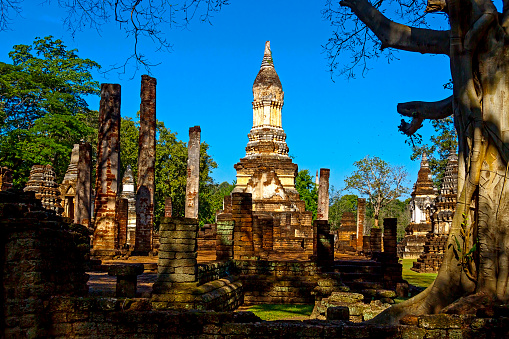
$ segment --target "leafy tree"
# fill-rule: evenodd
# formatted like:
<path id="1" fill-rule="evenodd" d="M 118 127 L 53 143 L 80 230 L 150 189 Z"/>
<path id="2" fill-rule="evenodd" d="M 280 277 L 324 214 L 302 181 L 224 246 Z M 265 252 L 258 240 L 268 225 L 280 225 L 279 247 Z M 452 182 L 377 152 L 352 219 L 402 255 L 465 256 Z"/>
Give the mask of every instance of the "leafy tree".
<path id="1" fill-rule="evenodd" d="M 344 195 L 340 195 L 341 191 L 336 191 L 333 186 L 330 190 L 329 222 L 333 230 L 340 227 L 341 219 L 344 212 L 352 212 L 356 217 L 357 209 L 357 195 L 350 194 Z"/>
<path id="2" fill-rule="evenodd" d="M 397 0 L 399 6 L 387 7 L 390 2 L 371 2 L 367 0 L 344 0 L 337 3 L 328 0 L 329 10 L 326 14 L 340 31 L 329 42 L 329 55 L 336 60 L 337 52 L 350 51 L 354 53 L 354 64 L 368 60 L 362 56 L 375 44 L 391 54 L 393 48 L 412 52 L 442 54 L 449 57 L 453 91 L 453 95 L 438 102 L 412 102 L 399 104 L 397 109 L 399 113 L 412 119 L 410 123 L 402 122 L 401 129 L 408 135 L 414 134 L 420 127 L 425 119 L 435 120 L 453 116 L 455 129 L 458 136 L 458 160 L 459 164 L 457 204 L 448 239 L 442 265 L 433 284 L 420 295 L 390 308 L 375 318 L 374 322 L 395 323 L 406 314 L 418 315 L 439 312 L 461 297 L 462 309 L 480 307 L 475 298 L 462 298 L 473 296 L 486 296 L 495 302 L 507 303 L 509 299 L 507 284 L 509 277 L 509 263 L 506 250 L 509 246 L 509 223 L 509 186 L 506 182 L 509 154 L 507 126 L 507 110 L 502 108 L 509 99 L 509 52 L 509 5 L 502 6 L 500 14 L 491 0 L 473 1 L 429 1 L 425 10 L 424 2 Z M 424 21 L 424 12 L 443 12 L 448 18 L 449 30 L 438 30 L 416 27 Z M 401 20 L 415 27 L 393 22 L 385 17 L 397 8 Z"/>
<path id="3" fill-rule="evenodd" d="M 311 177 L 310 173 L 308 169 L 299 171 L 296 177 L 295 186 L 299 194 L 301 199 L 305 202 L 306 210 L 313 213 L 313 220 L 315 220 L 317 215 L 318 190 L 312 176 Z"/>
<path id="4" fill-rule="evenodd" d="M 408 198 L 404 200 L 396 199 L 387 204 L 384 208 L 381 209 L 379 218 L 382 220 L 386 218 L 397 218 L 397 242 L 401 241 L 405 235 L 405 230 L 406 226 L 410 223 L 410 219 L 409 205 L 411 198 Z M 368 203 L 366 207 L 366 228 L 369 229 L 374 226 L 374 210 L 372 204 Z"/>
<path id="5" fill-rule="evenodd" d="M 409 189 L 406 187 L 408 174 L 402 166 L 393 166 L 379 158 L 366 156 L 366 157 L 353 163 L 357 169 L 349 177 L 345 178 L 346 190 L 357 190 L 361 196 L 366 196 L 373 209 L 374 227 L 378 227 L 380 214 L 381 210 L 390 203 L 402 195 L 408 193 Z"/>
<path id="6" fill-rule="evenodd" d="M 215 213 L 219 210 L 223 210 L 223 204 L 224 196 L 230 195 L 235 187 L 236 183 L 234 180 L 231 184 L 225 181 L 219 184 L 215 183 L 211 185 L 210 184 L 207 201 L 209 202 L 209 212 L 210 210 L 209 216 L 207 220 L 204 221 L 207 223 L 211 223 L 215 222 Z"/>
<path id="7" fill-rule="evenodd" d="M 52 164 L 60 181 L 66 170 L 73 145 L 83 139 L 92 139 L 95 132 L 93 127 L 97 117 L 96 112 L 89 110 L 85 99 L 86 95 L 99 95 L 99 84 L 92 79 L 91 71 L 100 67 L 97 63 L 89 59 L 78 58 L 77 50 L 68 50 L 62 41 L 50 36 L 42 39 L 36 38 L 32 45 L 16 45 L 9 55 L 14 64 L 0 63 L 0 163 L 13 169 L 13 179 L 16 187 L 22 187 L 28 178 L 31 166 L 35 164 Z"/>

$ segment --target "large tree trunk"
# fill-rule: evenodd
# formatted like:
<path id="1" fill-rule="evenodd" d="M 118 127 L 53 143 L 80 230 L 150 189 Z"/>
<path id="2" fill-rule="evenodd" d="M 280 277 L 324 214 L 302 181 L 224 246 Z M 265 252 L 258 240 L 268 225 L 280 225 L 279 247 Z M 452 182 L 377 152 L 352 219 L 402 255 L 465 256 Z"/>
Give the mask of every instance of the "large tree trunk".
<path id="1" fill-rule="evenodd" d="M 452 0 L 446 2 L 451 25 L 449 52 L 454 90 L 452 105 L 454 118 L 459 140 L 459 168 L 457 205 L 442 266 L 434 283 L 419 295 L 403 303 L 395 305 L 375 318 L 372 322 L 394 323 L 407 314 L 421 315 L 439 312 L 459 298 L 474 294 L 485 295 L 495 301 L 506 303 L 509 299 L 509 182 L 507 184 L 509 151 L 509 60 L 508 37 L 504 25 L 505 17 L 497 12 L 491 1 L 479 0 L 475 2 Z M 398 36 L 394 26 L 381 27 L 384 21 L 372 13 L 374 7 L 369 7 L 364 0 L 354 0 L 342 4 L 351 7 L 355 14 L 369 26 L 381 40 L 391 41 L 391 34 Z M 410 103 L 397 108 L 400 113 L 414 118 L 413 124 L 404 126 L 412 133 L 418 129 L 423 119 L 442 117 L 441 112 L 429 112 L 440 106 L 436 103 L 421 103 L 421 109 L 415 107 L 416 103 Z M 405 45 L 402 49 L 420 51 L 416 47 Z M 388 46 L 399 48 L 404 45 L 399 42 Z M 442 106 L 449 101 L 445 100 L 440 102 Z M 377 20 L 382 23 L 377 26 Z"/>

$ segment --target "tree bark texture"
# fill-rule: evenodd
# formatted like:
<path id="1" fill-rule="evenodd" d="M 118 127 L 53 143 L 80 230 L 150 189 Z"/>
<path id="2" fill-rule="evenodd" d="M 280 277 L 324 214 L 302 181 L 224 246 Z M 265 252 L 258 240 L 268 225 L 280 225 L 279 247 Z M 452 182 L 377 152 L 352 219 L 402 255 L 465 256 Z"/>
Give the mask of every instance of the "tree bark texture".
<path id="1" fill-rule="evenodd" d="M 448 52 L 450 59 L 451 74 L 453 82 L 453 96 L 436 103 L 413 102 L 398 105 L 398 112 L 413 119 L 411 124 L 402 124 L 401 129 L 409 135 L 416 131 L 424 119 L 437 119 L 453 114 L 459 141 L 458 157 L 459 161 L 458 192 L 457 205 L 442 266 L 434 283 L 419 295 L 403 303 L 394 306 L 373 319 L 374 322 L 395 322 L 406 314 L 422 314 L 437 313 L 461 297 L 471 294 L 485 294 L 494 300 L 509 302 L 509 185 L 507 181 L 509 152 L 509 65 L 508 32 L 505 27 L 507 14 L 504 5 L 504 13 L 498 13 L 492 2 L 483 0 L 469 1 L 448 0 L 445 7 L 450 20 Z M 377 10 L 365 0 L 354 0 L 340 3 L 349 7 L 381 40 L 394 41 L 392 35 L 401 38 L 408 29 L 395 32 L 395 24 L 378 25 L 379 16 L 359 12 Z M 390 45 L 395 48 L 426 52 L 410 46 L 415 39 Z M 437 43 L 437 34 L 444 31 L 435 31 L 439 33 L 419 32 L 428 36 L 430 43 Z M 431 53 L 438 53 L 436 47 L 426 49 Z M 420 43 L 422 49 L 427 45 Z"/>

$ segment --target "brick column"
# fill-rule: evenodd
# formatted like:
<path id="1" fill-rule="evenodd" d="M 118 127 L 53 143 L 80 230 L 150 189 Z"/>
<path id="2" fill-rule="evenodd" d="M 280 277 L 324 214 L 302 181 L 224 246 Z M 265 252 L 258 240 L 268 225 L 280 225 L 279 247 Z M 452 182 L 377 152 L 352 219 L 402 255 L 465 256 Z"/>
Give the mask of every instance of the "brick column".
<path id="1" fill-rule="evenodd" d="M 87 142 L 80 142 L 78 150 L 77 176 L 76 187 L 75 202 L 74 223 L 89 226 L 92 218 L 91 213 L 91 206 L 92 202 L 91 197 L 91 145 Z"/>
<path id="2" fill-rule="evenodd" d="M 189 129 L 188 158 L 187 175 L 186 196 L 185 217 L 198 219 L 198 211 L 199 179 L 200 146 L 200 140 L 201 130 L 199 126 L 194 126 Z"/>
<path id="3" fill-rule="evenodd" d="M 385 256 L 389 257 L 397 261 L 396 256 L 397 258 L 397 218 L 384 218 L 384 228 L 383 245 Z"/>
<path id="4" fill-rule="evenodd" d="M 373 228 L 371 229 L 370 240 L 370 248 L 373 256 L 374 255 L 378 255 L 382 250 L 382 238 L 381 240 L 382 234 L 382 229 L 380 228 Z"/>
<path id="5" fill-rule="evenodd" d="M 128 199 L 117 199 L 117 218 L 119 237 L 119 249 L 123 249 L 127 242 L 127 237 L 128 215 Z"/>
<path id="6" fill-rule="evenodd" d="M 252 197 L 251 193 L 232 193 L 232 217 L 234 221 L 234 246 L 233 255 L 234 259 L 253 259 L 254 255 L 252 222 Z"/>
<path id="7" fill-rule="evenodd" d="M 334 235 L 330 233 L 330 226 L 326 220 L 315 220 L 313 223 L 313 227 L 316 231 L 315 246 L 316 251 L 314 254 L 316 261 L 319 266 L 329 266 L 333 264 L 334 258 Z"/>
<path id="8" fill-rule="evenodd" d="M 99 127 L 97 153 L 96 182 L 95 188 L 96 190 L 94 214 L 95 212 L 95 227 L 92 255 L 110 257 L 118 254 L 118 230 L 115 218 L 116 214 L 115 211 L 118 188 L 118 175 L 120 144 L 120 120 L 121 86 L 117 84 L 101 84 L 101 96 L 99 116 Z"/>
<path id="9" fill-rule="evenodd" d="M 357 252 L 364 252 L 363 245 L 364 228 L 365 224 L 365 217 L 366 199 L 364 198 L 358 198 L 357 205 L 357 233 L 356 231 L 357 241 L 356 248 Z"/>
<path id="10" fill-rule="evenodd" d="M 142 75 L 141 87 L 140 122 L 138 157 L 136 208 L 137 217 L 136 220 L 136 236 L 134 252 L 139 255 L 147 255 L 152 249 L 152 240 L 154 209 L 155 176 L 156 134 L 156 79 L 146 75 Z"/>
<path id="11" fill-rule="evenodd" d="M 317 218 L 317 220 L 328 220 L 329 206 L 329 185 L 330 169 L 326 169 L 322 168 L 320 171 L 318 194 Z"/>
<path id="12" fill-rule="evenodd" d="M 160 241 L 158 268 L 158 275 L 157 280 L 154 284 L 153 289 L 153 294 L 168 294 L 181 287 L 190 286 L 185 284 L 197 282 L 197 244 L 198 220 L 189 218 L 162 218 L 159 231 Z"/>

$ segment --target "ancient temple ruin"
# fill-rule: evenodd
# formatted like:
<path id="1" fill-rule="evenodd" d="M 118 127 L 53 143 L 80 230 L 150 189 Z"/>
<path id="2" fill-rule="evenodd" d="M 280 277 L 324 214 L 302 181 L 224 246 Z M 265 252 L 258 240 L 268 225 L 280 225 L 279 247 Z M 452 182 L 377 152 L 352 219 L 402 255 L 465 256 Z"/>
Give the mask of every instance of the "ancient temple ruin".
<path id="1" fill-rule="evenodd" d="M 267 41 L 261 66 L 253 85 L 253 125 L 248 136 L 249 140 L 246 149 L 246 156 L 234 166 L 237 171 L 237 183 L 233 193 L 250 193 L 252 197 L 252 210 L 253 216 L 267 216 L 272 219 L 272 227 L 264 227 L 261 243 L 266 242 L 271 238 L 271 251 L 276 252 L 280 251 L 311 254 L 313 233 L 312 226 L 312 213 L 305 210 L 305 203 L 300 198 L 295 186 L 295 180 L 298 170 L 298 165 L 294 164 L 288 154 L 289 149 L 286 143 L 286 135 L 282 127 L 282 118 L 281 113 L 284 101 L 284 94 L 280 80 L 275 70 L 270 47 L 270 42 Z"/>
<path id="2" fill-rule="evenodd" d="M 410 207 L 411 213 L 411 222 L 405 229 L 406 234 L 404 239 L 398 246 L 398 257 L 405 259 L 417 259 L 424 251 L 424 246 L 426 239 L 426 234 L 432 230 L 432 217 L 435 207 L 435 199 L 437 196 L 437 189 L 434 187 L 426 154 L 423 154 L 417 180 L 414 187 L 411 197 Z"/>
<path id="3" fill-rule="evenodd" d="M 79 144 L 74 144 L 71 155 L 71 159 L 63 180 L 59 187 L 60 195 L 62 199 L 62 203 L 63 211 L 62 216 L 67 217 L 74 220 L 75 208 L 75 204 L 76 186 L 78 175 L 79 146 Z"/>
<path id="4" fill-rule="evenodd" d="M 436 200 L 435 211 L 432 216 L 433 224 L 432 230 L 426 236 L 424 250 L 413 265 L 411 269 L 417 272 L 437 272 L 442 262 L 446 244 L 456 205 L 458 191 L 457 187 L 458 175 L 458 157 L 454 151 L 450 151 L 448 158 L 448 162 L 443 180 L 441 185 L 440 192 Z"/>
<path id="5" fill-rule="evenodd" d="M 25 192 L 31 191 L 35 193 L 35 198 L 42 201 L 42 207 L 43 207 L 49 210 L 55 211 L 57 215 L 61 214 L 63 209 L 61 205 L 61 200 L 59 192 L 58 185 L 55 181 L 55 173 L 51 165 L 34 165 L 31 170 L 29 179 L 24 189 Z"/>

